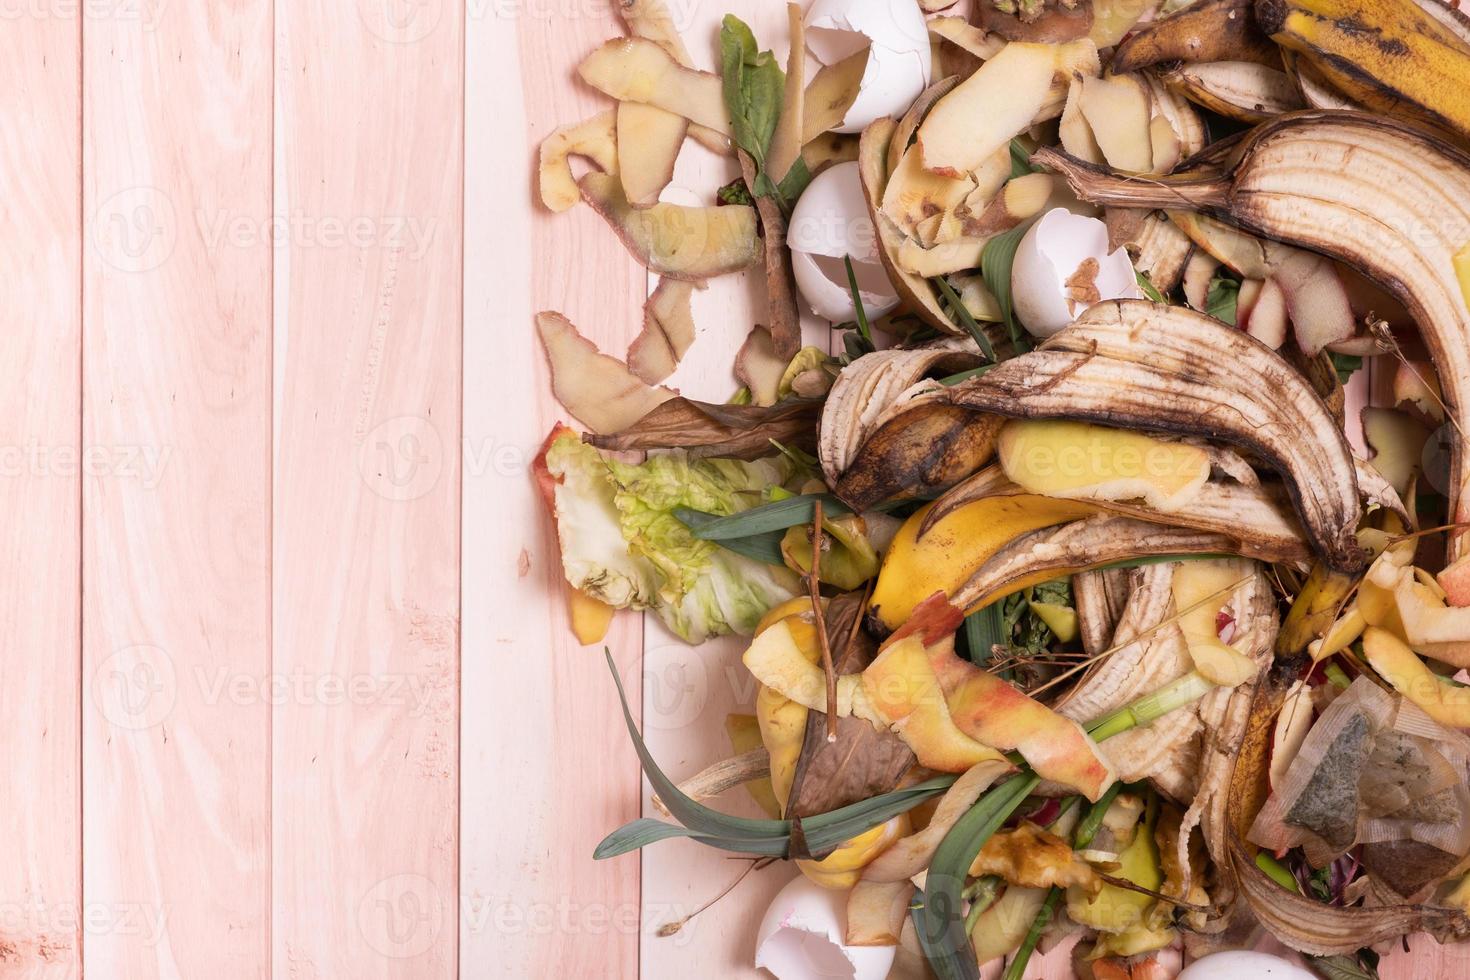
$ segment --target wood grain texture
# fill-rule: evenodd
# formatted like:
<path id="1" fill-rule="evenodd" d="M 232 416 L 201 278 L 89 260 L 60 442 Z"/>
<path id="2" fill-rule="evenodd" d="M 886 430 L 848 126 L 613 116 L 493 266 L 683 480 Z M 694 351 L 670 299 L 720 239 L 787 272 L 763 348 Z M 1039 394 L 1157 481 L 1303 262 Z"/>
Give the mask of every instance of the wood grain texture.
<path id="1" fill-rule="evenodd" d="M 80 33 L 76 19 L 57 16 L 59 4 L 49 3 L 0 30 L 0 222 L 13 231 L 0 237 L 0 323 L 0 448 L 0 579 L 12 585 L 0 594 L 0 620 L 5 626 L 5 645 L 0 664 L 0 759 L 7 760 L 9 785 L 19 790 L 0 799 L 0 839 L 7 842 L 8 858 L 0 864 L 0 975 L 17 980 L 77 977 L 80 971 L 80 626 L 80 479 L 76 468 L 80 433 Z"/>
<path id="2" fill-rule="evenodd" d="M 642 852 L 642 888 L 645 913 L 641 959 L 643 978 L 687 977 L 705 971 L 725 979 L 762 977 L 753 967 L 756 929 L 769 902 L 795 871 L 785 863 L 754 872 L 724 899 L 669 938 L 657 935 L 660 926 L 689 914 L 721 891 L 748 866 L 727 854 L 689 841 L 675 840 L 654 845 Z M 723 718 L 732 711 L 751 713 L 757 686 L 739 660 L 746 644 L 741 638 L 721 638 L 692 649 L 655 622 L 649 622 L 644 653 L 644 732 L 651 750 L 674 779 L 682 779 L 731 753 Z M 766 320 L 764 283 L 758 270 L 714 279 L 692 299 L 698 339 L 669 383 L 688 396 L 723 403 L 739 386 L 732 373 L 733 357 L 753 324 Z M 697 68 L 719 70 L 717 43 L 721 18 L 729 11 L 748 23 L 763 47 L 771 47 L 785 64 L 787 27 L 784 5 L 756 0 L 731 0 L 722 4 L 702 3 L 672 8 Z M 690 204 L 710 204 L 714 190 L 739 175 L 737 165 L 687 140 L 665 199 Z M 714 805 L 742 816 L 764 816 L 742 789 L 723 795 Z M 827 325 L 807 320 L 804 342 L 827 347 Z M 658 817 L 645 786 L 642 815 Z"/>
<path id="3" fill-rule="evenodd" d="M 457 971 L 459 576 L 463 17 L 455 4 L 281 0 L 277 4 L 278 217 L 292 228 L 277 263 L 277 287 L 289 291 L 276 325 L 277 356 L 285 358 L 276 390 L 277 439 L 274 476 L 274 644 L 276 673 L 305 683 L 275 708 L 273 736 L 273 971 L 278 977 L 448 979 Z"/>
<path id="4" fill-rule="evenodd" d="M 531 320 L 536 310 L 560 309 L 600 346 L 619 355 L 638 330 L 646 278 L 603 223 L 586 207 L 554 216 L 535 203 L 533 172 L 537 144 L 554 127 L 584 118 L 603 107 L 603 99 L 573 80 L 572 69 L 580 54 L 618 31 L 611 7 L 582 4 L 566 17 L 527 7 L 519 16 L 470 18 L 467 46 L 466 274 L 466 356 L 464 522 L 465 624 L 462 802 L 462 957 L 466 977 L 637 977 L 641 912 L 637 856 L 596 863 L 591 852 L 605 833 L 638 815 L 639 773 L 600 648 L 581 648 L 569 633 L 558 551 L 530 476 L 530 463 L 554 423 L 569 419 L 550 393 L 545 359 Z M 626 612 L 615 617 L 607 641 L 636 700 L 642 637 L 641 617 Z"/>
<path id="5" fill-rule="evenodd" d="M 270 669 L 269 590 L 270 247 L 263 230 L 270 215 L 271 64 L 269 0 L 238 0 L 227 5 L 120 5 L 87 16 L 83 29 L 84 240 L 83 373 L 83 688 L 85 971 L 103 977 L 261 977 L 268 971 L 269 708 L 259 686 Z"/>

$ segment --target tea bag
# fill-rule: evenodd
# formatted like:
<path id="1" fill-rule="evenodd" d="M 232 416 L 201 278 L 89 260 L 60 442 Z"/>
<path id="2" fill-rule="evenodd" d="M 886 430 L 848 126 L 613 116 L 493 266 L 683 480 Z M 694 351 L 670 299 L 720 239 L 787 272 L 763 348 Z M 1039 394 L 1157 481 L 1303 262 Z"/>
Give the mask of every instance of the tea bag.
<path id="1" fill-rule="evenodd" d="M 1361 677 L 1329 705 L 1312 728 L 1284 778 L 1255 819 L 1247 837 L 1258 845 L 1278 851 L 1300 846 L 1311 865 L 1321 868 L 1360 843 L 1364 865 L 1396 892 L 1415 891 L 1456 864 L 1470 848 L 1470 792 L 1464 787 L 1470 770 L 1470 741 L 1437 725 L 1414 706 Z"/>
<path id="2" fill-rule="evenodd" d="M 1393 710 L 1392 698 L 1362 677 L 1342 695 L 1335 699 L 1315 722 L 1280 786 L 1276 787 L 1252 825 L 1247 838 L 1261 846 L 1278 851 L 1300 846 L 1305 850 L 1309 861 L 1316 867 L 1324 866 L 1356 844 L 1361 795 L 1360 784 L 1378 732 L 1390 728 Z"/>

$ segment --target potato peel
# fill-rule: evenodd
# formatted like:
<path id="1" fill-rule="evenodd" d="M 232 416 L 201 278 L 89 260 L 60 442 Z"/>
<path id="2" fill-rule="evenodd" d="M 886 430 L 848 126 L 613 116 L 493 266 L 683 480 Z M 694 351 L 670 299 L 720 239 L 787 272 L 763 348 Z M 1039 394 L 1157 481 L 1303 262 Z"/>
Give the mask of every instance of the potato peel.
<path id="1" fill-rule="evenodd" d="M 594 51 L 578 66 L 578 73 L 588 84 L 617 100 L 646 103 L 679 115 L 728 137 L 731 125 L 724 102 L 722 81 L 718 75 L 689 68 L 681 64 L 658 43 L 644 38 L 613 38 Z"/>
<path id="2" fill-rule="evenodd" d="M 638 210 L 629 203 L 616 176 L 589 172 L 579 183 L 584 199 L 608 221 L 629 251 L 652 272 L 679 279 L 699 280 L 745 269 L 761 255 L 761 241 L 756 232 L 756 211 L 748 206 L 692 207 L 662 203 Z"/>
<path id="3" fill-rule="evenodd" d="M 544 310 L 536 316 L 536 322 L 550 365 L 553 392 L 564 407 L 579 421 L 598 434 L 612 434 L 632 425 L 654 408 L 676 395 L 668 389 L 651 387 L 638 378 L 621 362 L 601 352 L 561 313 Z"/>
<path id="4" fill-rule="evenodd" d="M 573 207 L 583 196 L 570 169 L 569 156 L 585 157 L 606 174 L 617 174 L 618 166 L 615 113 L 608 110 L 580 123 L 558 128 L 546 137 L 540 145 L 538 171 L 540 196 L 544 205 L 553 212 L 563 212 Z"/>
<path id="5" fill-rule="evenodd" d="M 618 171 L 626 197 L 635 208 L 649 207 L 656 202 L 660 193 L 672 178 L 676 162 L 689 126 L 688 121 L 681 116 L 656 107 L 635 102 L 621 102 L 616 109 Z"/>
<path id="6" fill-rule="evenodd" d="M 638 378 L 651 385 L 659 383 L 671 375 L 695 339 L 695 328 L 690 303 L 695 283 L 670 278 L 661 280 L 645 304 L 642 330 L 629 347 L 626 364 Z"/>

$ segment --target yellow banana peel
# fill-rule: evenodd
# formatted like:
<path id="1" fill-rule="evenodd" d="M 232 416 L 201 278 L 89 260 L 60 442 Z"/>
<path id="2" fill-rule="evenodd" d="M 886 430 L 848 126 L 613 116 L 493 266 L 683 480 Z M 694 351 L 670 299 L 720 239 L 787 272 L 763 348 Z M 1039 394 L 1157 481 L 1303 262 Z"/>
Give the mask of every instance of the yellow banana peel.
<path id="1" fill-rule="evenodd" d="M 856 884 L 864 868 L 882 854 L 898 840 L 910 834 L 912 828 L 907 814 L 901 814 L 845 842 L 822 860 L 800 859 L 795 862 L 800 871 L 816 884 L 832 889 L 848 889 Z"/>
<path id="2" fill-rule="evenodd" d="M 1470 45 L 1411 0 L 1267 0 L 1256 5 L 1258 23 L 1275 41 L 1306 59 L 1339 91 L 1368 107 L 1393 115 L 1411 114 L 1464 136 L 1470 136 Z"/>
<path id="3" fill-rule="evenodd" d="M 894 537 L 877 578 L 870 608 L 884 626 L 893 631 L 902 625 L 920 602 L 939 591 L 951 596 L 976 570 L 1005 546 L 1026 533 L 1100 513 L 1098 506 L 1084 501 L 1055 499 L 1032 493 L 982 498 L 962 506 L 939 521 L 920 539 L 917 535 L 932 504 L 910 516 Z"/>

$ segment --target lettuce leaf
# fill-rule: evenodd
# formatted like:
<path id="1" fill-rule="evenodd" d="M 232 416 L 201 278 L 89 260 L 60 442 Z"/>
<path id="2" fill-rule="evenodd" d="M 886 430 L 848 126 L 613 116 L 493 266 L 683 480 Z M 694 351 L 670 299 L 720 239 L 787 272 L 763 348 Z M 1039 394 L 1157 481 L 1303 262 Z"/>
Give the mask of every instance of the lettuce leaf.
<path id="1" fill-rule="evenodd" d="M 698 538 L 674 514 L 675 508 L 688 508 L 722 516 L 737 513 L 763 502 L 763 490 L 790 477 L 790 465 L 782 457 L 751 462 L 723 459 L 691 459 L 679 451 L 653 456 L 638 465 L 607 458 L 570 432 L 553 441 L 546 454 L 547 470 L 560 481 L 555 490 L 555 508 L 564 574 L 573 586 L 617 608 L 653 609 L 673 632 L 690 643 L 731 632 L 749 635 L 767 609 L 796 595 L 801 583 L 787 568 L 761 563 Z"/>

